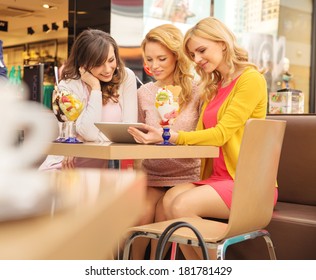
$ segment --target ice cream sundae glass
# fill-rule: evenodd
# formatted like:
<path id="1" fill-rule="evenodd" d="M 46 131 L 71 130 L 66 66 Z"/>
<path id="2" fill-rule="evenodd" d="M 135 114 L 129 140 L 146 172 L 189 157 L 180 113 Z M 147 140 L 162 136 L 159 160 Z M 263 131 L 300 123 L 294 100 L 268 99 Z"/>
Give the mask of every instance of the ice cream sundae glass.
<path id="1" fill-rule="evenodd" d="M 68 138 L 63 142 L 66 143 L 82 143 L 82 141 L 78 140 L 76 136 L 76 132 L 75 123 L 82 111 L 84 107 L 84 103 L 73 93 L 65 90 L 61 90 L 60 93 L 61 95 L 59 99 L 59 106 L 64 116 L 67 118 L 69 132 L 68 130 Z"/>
<path id="2" fill-rule="evenodd" d="M 179 112 L 179 108 L 178 97 L 181 91 L 181 86 L 170 86 L 170 85 L 158 89 L 156 96 L 155 105 L 158 111 L 161 120 L 160 124 L 163 128 L 163 132 L 162 136 L 164 140 L 163 145 L 171 145 L 169 141 L 170 135 L 170 127 L 174 122 Z"/>
<path id="3" fill-rule="evenodd" d="M 59 104 L 60 100 L 62 94 L 61 93 L 58 89 L 56 86 L 52 94 L 52 108 L 55 115 L 58 121 L 59 130 L 59 134 L 57 138 L 54 141 L 54 142 L 61 143 L 65 141 L 66 140 L 66 136 L 67 120 L 66 116 L 65 116 L 60 108 Z"/>

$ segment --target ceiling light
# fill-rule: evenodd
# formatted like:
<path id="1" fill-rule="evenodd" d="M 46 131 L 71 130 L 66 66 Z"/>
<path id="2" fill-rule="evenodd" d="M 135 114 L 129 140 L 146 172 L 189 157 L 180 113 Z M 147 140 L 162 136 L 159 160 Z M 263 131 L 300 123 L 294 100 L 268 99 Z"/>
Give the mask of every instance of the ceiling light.
<path id="1" fill-rule="evenodd" d="M 48 33 L 50 30 L 49 26 L 46 24 L 44 24 L 43 27 L 43 32 L 44 32 Z"/>
<path id="2" fill-rule="evenodd" d="M 28 27 L 27 30 L 27 34 L 29 35 L 33 35 L 35 32 L 33 28 L 32 27 Z"/>
<path id="3" fill-rule="evenodd" d="M 52 30 L 56 30 L 57 31 L 59 27 L 55 21 L 53 24 L 52 22 Z"/>

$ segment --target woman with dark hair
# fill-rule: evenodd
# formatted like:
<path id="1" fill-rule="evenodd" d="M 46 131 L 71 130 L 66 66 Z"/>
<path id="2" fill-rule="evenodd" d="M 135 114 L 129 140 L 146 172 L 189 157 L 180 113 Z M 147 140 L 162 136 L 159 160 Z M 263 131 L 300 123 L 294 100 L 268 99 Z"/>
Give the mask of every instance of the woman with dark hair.
<path id="1" fill-rule="evenodd" d="M 69 56 L 63 68 L 59 85 L 59 90 L 64 90 L 76 94 L 85 105 L 85 107 L 76 122 L 76 131 L 79 137 L 86 141 L 102 141 L 107 140 L 94 124 L 97 122 L 136 122 L 138 113 L 137 98 L 137 87 L 135 74 L 129 69 L 125 67 L 123 62 L 119 55 L 119 49 L 117 44 L 113 38 L 107 33 L 103 31 L 94 29 L 88 29 L 80 33 L 73 45 Z M 107 166 L 107 161 L 99 159 L 79 158 L 55 156 L 49 156 L 39 169 L 85 167 L 90 167 L 101 168 Z"/>

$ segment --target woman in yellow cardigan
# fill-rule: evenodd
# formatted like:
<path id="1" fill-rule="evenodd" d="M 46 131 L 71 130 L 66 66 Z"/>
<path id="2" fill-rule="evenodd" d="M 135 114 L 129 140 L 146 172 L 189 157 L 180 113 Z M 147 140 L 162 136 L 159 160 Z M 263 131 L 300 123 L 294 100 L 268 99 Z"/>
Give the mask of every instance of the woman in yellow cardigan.
<path id="1" fill-rule="evenodd" d="M 247 51 L 239 46 L 233 33 L 222 22 L 211 16 L 200 21 L 186 33 L 184 41 L 184 48 L 187 56 L 194 61 L 197 72 L 201 78 L 201 83 L 204 103 L 196 131 L 187 132 L 181 131 L 171 131 L 170 142 L 179 145 L 211 145 L 220 147 L 220 154 L 219 158 L 203 161 L 201 181 L 190 183 L 181 184 L 169 189 L 159 203 L 156 210 L 156 221 L 159 221 L 187 216 L 196 217 L 228 218 L 230 209 L 237 161 L 242 138 L 246 121 L 250 118 L 266 118 L 267 92 L 266 82 L 263 75 L 254 64 L 249 63 Z M 149 133 L 145 134 L 131 127 L 129 131 L 139 143 L 157 143 L 162 142 L 161 130 L 144 125 Z M 195 258 L 198 256 L 190 255 L 189 258 Z M 277 199 L 277 189 L 275 199 Z"/>

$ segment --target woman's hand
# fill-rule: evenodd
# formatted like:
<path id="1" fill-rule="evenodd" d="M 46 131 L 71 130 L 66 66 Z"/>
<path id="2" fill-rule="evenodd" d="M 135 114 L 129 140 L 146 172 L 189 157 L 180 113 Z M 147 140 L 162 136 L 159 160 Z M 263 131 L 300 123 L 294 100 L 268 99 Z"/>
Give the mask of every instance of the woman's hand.
<path id="1" fill-rule="evenodd" d="M 79 72 L 81 76 L 81 80 L 88 85 L 91 89 L 92 90 L 101 90 L 101 88 L 100 81 L 93 75 L 83 67 L 80 67 L 79 70 Z"/>
<path id="2" fill-rule="evenodd" d="M 162 134 L 164 129 L 160 128 L 155 128 L 155 127 L 144 124 L 143 123 L 141 129 L 133 127 L 128 127 L 128 131 L 134 138 L 137 143 L 149 144 L 156 143 L 162 143 L 163 141 Z M 171 130 L 170 131 L 171 135 L 170 140 L 175 142 L 177 138 L 177 133 Z M 145 131 L 147 132 L 142 132 Z"/>
<path id="3" fill-rule="evenodd" d="M 71 169 L 75 168 L 74 159 L 74 157 L 66 156 L 65 156 L 62 162 L 62 169 Z"/>

